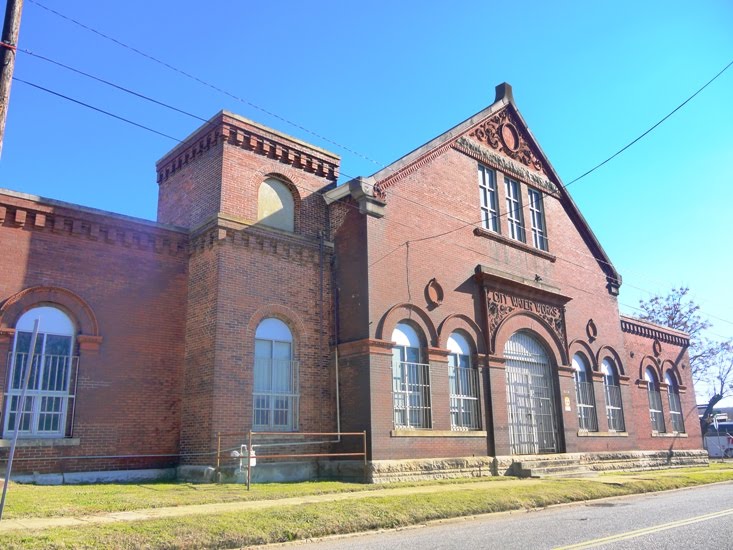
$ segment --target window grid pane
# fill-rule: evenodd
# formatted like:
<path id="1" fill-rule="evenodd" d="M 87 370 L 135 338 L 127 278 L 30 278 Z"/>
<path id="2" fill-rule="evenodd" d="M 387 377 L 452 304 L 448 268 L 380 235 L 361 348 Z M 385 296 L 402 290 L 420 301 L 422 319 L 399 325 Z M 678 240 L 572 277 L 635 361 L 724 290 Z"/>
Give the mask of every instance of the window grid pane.
<path id="1" fill-rule="evenodd" d="M 668 398 L 673 430 L 674 432 L 683 433 L 685 432 L 683 419 L 681 406 L 680 397 L 677 393 L 670 390 Z"/>
<path id="2" fill-rule="evenodd" d="M 482 224 L 485 229 L 497 232 L 499 231 L 498 211 L 495 172 L 479 164 L 478 173 L 481 206 Z"/>
<path id="3" fill-rule="evenodd" d="M 253 429 L 263 431 L 292 431 L 297 429 L 299 404 L 298 362 L 292 360 L 292 343 L 260 339 L 255 339 L 255 346 L 253 408 Z"/>
<path id="4" fill-rule="evenodd" d="M 478 388 L 478 370 L 470 367 L 470 357 L 452 353 L 449 357 L 449 378 L 451 426 L 452 430 L 480 430 L 479 415 Z"/>
<path id="5" fill-rule="evenodd" d="M 614 384 L 607 375 L 604 379 L 604 385 L 606 397 L 608 427 L 609 431 L 616 431 L 621 432 L 625 431 L 625 426 L 623 414 L 620 387 Z"/>
<path id="6" fill-rule="evenodd" d="M 25 403 L 25 410 L 20 420 L 19 433 L 28 436 L 64 436 L 71 435 L 74 397 L 71 382 L 76 378 L 77 358 L 69 355 L 54 355 L 41 353 L 50 349 L 57 351 L 71 351 L 71 338 L 55 336 L 56 344 L 50 348 L 43 345 L 47 336 L 39 333 L 38 337 L 42 344 L 35 349 L 40 352 L 33 357 Z M 3 428 L 6 436 L 13 433 L 25 376 L 29 363 L 28 352 L 16 353 L 11 352 L 8 356 L 8 364 L 12 365 L 8 377 L 10 382 L 5 397 L 7 405 Z M 29 346 L 21 342 L 15 347 L 27 350 Z"/>
<path id="7" fill-rule="evenodd" d="M 533 244 L 537 248 L 543 250 L 547 250 L 548 246 L 546 232 L 542 194 L 537 190 L 529 188 L 528 193 L 530 204 Z"/>
<path id="8" fill-rule="evenodd" d="M 507 216 L 507 223 L 509 236 L 513 239 L 525 242 L 525 235 L 522 212 L 522 208 L 519 187 L 519 183 L 507 177 L 505 177 Z"/>
<path id="9" fill-rule="evenodd" d="M 660 433 L 664 433 L 666 431 L 662 409 L 662 404 L 660 392 L 650 382 L 648 390 L 650 417 L 653 431 Z"/>
<path id="10" fill-rule="evenodd" d="M 420 363 L 401 361 L 402 357 L 416 355 L 411 353 L 405 353 L 404 348 L 393 348 L 393 403 L 395 427 L 408 428 L 431 428 L 430 369 L 429 365 Z"/>
<path id="11" fill-rule="evenodd" d="M 576 372 L 576 393 L 578 410 L 579 426 L 579 430 L 594 431 L 598 431 L 597 417 L 596 412 L 594 391 L 592 382 L 586 382 L 580 381 L 580 373 Z"/>

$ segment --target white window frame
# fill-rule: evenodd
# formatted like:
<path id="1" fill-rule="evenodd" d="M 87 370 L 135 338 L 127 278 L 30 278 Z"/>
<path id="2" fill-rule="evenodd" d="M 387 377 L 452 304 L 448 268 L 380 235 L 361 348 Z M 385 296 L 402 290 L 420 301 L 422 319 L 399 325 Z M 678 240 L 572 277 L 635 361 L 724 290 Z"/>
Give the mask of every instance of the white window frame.
<path id="1" fill-rule="evenodd" d="M 534 247 L 544 251 L 548 251 L 548 243 L 545 218 L 543 202 L 543 194 L 538 190 L 528 187 L 529 206 L 531 215 L 531 228 Z"/>
<path id="2" fill-rule="evenodd" d="M 604 391 L 606 402 L 606 409 L 609 432 L 625 432 L 625 423 L 622 398 L 618 381 L 618 369 L 614 362 L 607 358 L 602 361 L 601 370 L 604 376 Z"/>
<path id="3" fill-rule="evenodd" d="M 478 166 L 478 179 L 480 198 L 482 221 L 483 228 L 487 230 L 500 233 L 497 189 L 496 184 L 496 172 L 480 163 Z"/>
<path id="4" fill-rule="evenodd" d="M 252 429 L 256 431 L 297 431 L 299 419 L 299 363 L 293 359 L 294 341 L 289 327 L 280 319 L 266 318 L 261 321 L 256 330 L 253 378 L 253 408 Z M 288 346 L 287 357 L 277 358 L 275 350 Z M 262 349 L 269 346 L 269 354 L 263 354 Z"/>
<path id="5" fill-rule="evenodd" d="M 668 371 L 665 375 L 665 381 L 667 385 L 668 401 L 672 426 L 673 431 L 677 433 L 685 433 L 684 420 L 682 410 L 678 384 L 676 378 Z"/>
<path id="6" fill-rule="evenodd" d="M 392 386 L 394 427 L 400 429 L 428 429 L 432 428 L 430 365 L 421 362 L 423 357 L 422 348 L 417 331 L 410 325 L 406 323 L 398 323 L 392 333 L 393 349 L 393 379 Z"/>
<path id="7" fill-rule="evenodd" d="M 655 373 L 652 367 L 646 367 L 645 372 L 645 379 L 647 383 L 647 391 L 651 426 L 653 432 L 660 433 L 666 433 L 666 428 L 662 403 L 659 383 Z"/>
<path id="8" fill-rule="evenodd" d="M 508 236 L 513 239 L 521 242 L 525 242 L 525 232 L 522 207 L 521 192 L 521 188 L 519 182 L 510 178 L 505 175 L 506 207 L 507 205 L 507 218 Z"/>
<path id="9" fill-rule="evenodd" d="M 5 439 L 13 436 L 30 350 L 20 353 L 18 346 L 21 334 L 31 337 L 35 320 L 39 318 L 39 330 L 36 343 L 39 353 L 33 353 L 32 369 L 17 436 L 24 438 L 65 438 L 68 419 L 73 413 L 74 394 L 78 358 L 73 355 L 76 331 L 70 318 L 60 309 L 50 306 L 39 306 L 31 309 L 22 315 L 16 324 L 12 351 L 9 355 L 3 421 L 3 432 Z M 58 354 L 47 353 L 48 337 L 69 339 L 64 353 Z"/>
<path id="10" fill-rule="evenodd" d="M 584 355 L 580 353 L 576 353 L 572 359 L 572 365 L 574 369 L 574 376 L 579 427 L 580 431 L 598 432 L 598 426 L 592 374 L 587 360 Z"/>
<path id="11" fill-rule="evenodd" d="M 479 400 L 479 382 L 478 371 L 473 364 L 471 350 L 467 337 L 459 332 L 454 332 L 448 337 L 449 361 L 449 389 L 451 429 L 458 431 L 480 430 Z"/>

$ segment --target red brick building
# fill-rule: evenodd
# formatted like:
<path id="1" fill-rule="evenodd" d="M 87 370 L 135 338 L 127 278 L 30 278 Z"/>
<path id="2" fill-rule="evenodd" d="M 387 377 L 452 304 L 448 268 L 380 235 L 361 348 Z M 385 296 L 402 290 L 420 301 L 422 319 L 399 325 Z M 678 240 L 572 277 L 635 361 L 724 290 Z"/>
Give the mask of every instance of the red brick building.
<path id="1" fill-rule="evenodd" d="M 499 473 L 542 455 L 600 467 L 635 467 L 703 461 L 685 334 L 619 315 L 617 297 L 622 280 L 522 119 L 506 83 L 492 105 L 375 174 L 336 186 L 340 159 L 333 154 L 227 112 L 219 113 L 158 162 L 158 222 L 151 222 L 8 191 L 0 192 L 0 246 L 5 258 L 0 271 L 0 375 L 3 385 L 1 459 L 5 457 L 17 421 L 21 432 L 13 471 L 26 475 L 63 474 L 67 481 L 128 475 L 208 475 L 216 465 L 217 435 L 225 432 L 224 447 L 241 444 L 247 431 L 299 434 L 367 431 L 368 477 L 376 481 L 407 476 Z M 315 444 L 307 436 L 291 438 L 291 450 L 350 451 L 362 442 L 326 438 Z M 257 470 L 277 478 L 333 473 L 335 464 L 311 461 L 299 470 L 275 466 Z M 22 420 L 18 413 L 35 319 L 40 325 Z"/>

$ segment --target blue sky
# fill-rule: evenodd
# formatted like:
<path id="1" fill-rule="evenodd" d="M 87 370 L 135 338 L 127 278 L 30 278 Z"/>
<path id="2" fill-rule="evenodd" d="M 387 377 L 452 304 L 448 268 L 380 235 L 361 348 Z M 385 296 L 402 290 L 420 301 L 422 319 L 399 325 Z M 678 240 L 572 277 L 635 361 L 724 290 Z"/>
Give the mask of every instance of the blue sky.
<path id="1" fill-rule="evenodd" d="M 733 59 L 733 3 L 721 1 L 683 2 L 430 2 L 238 2 L 146 1 L 108 2 L 44 0 L 40 3 L 235 95 L 240 101 L 204 86 L 43 9 L 35 0 L 26 0 L 19 46 L 172 105 L 205 119 L 225 108 L 342 155 L 342 176 L 368 175 L 492 103 L 496 83 L 511 82 L 518 107 L 562 179 L 568 183 L 633 139 L 678 105 Z M 568 188 L 624 279 L 621 297 L 622 311 L 634 314 L 639 298 L 686 283 L 714 324 L 713 335 L 733 338 L 733 294 L 730 290 L 733 187 L 733 67 L 665 123 L 615 160 Z M 0 186 L 154 220 L 157 196 L 154 163 L 176 143 L 20 83 L 14 83 L 0 168 Z M 20 52 L 17 59 L 16 76 L 179 138 L 187 136 L 200 122 L 138 99 Z"/>

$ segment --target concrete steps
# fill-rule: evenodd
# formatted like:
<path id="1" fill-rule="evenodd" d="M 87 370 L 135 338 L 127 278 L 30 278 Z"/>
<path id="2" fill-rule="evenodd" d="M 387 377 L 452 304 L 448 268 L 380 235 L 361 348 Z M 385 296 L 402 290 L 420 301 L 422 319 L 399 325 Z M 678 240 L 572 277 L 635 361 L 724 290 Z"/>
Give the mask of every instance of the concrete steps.
<path id="1" fill-rule="evenodd" d="M 665 451 L 622 451 L 620 452 L 590 453 L 576 453 L 549 455 L 534 455 L 503 457 L 497 457 L 497 474 L 502 475 L 509 475 L 521 477 L 589 477 L 601 472 L 626 471 L 638 471 L 665 468 L 705 466 L 709 463 L 706 454 L 699 451 L 676 451 L 672 453 Z"/>

